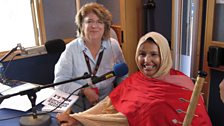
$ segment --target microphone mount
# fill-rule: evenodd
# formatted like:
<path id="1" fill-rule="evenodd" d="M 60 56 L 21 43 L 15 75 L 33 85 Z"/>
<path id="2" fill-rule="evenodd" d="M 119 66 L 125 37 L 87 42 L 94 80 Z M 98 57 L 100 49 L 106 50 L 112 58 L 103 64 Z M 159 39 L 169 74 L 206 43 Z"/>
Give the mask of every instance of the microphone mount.
<path id="1" fill-rule="evenodd" d="M 52 87 L 63 84 L 70 82 L 76 81 L 77 80 L 86 79 L 91 77 L 91 74 L 85 73 L 84 74 L 84 75 L 80 77 L 74 78 L 73 79 L 60 82 L 56 83 L 49 84 L 42 86 L 38 86 L 34 88 L 29 89 L 12 94 L 4 95 L 5 96 L 0 96 L 0 101 L 2 101 L 7 98 L 9 98 L 13 96 L 20 95 L 27 95 L 31 103 L 32 107 L 32 117 L 28 116 L 21 117 L 20 121 L 20 125 L 23 126 L 48 126 L 50 123 L 50 116 L 48 115 L 37 115 L 39 116 L 37 118 L 36 101 L 36 96 L 37 98 L 36 92 L 40 91 L 42 89 L 49 88 L 47 87 Z M 38 121 L 37 119 L 38 118 Z"/>
<path id="2" fill-rule="evenodd" d="M 7 57 L 17 50 L 18 46 L 20 48 L 22 48 L 20 43 L 18 43 L 17 46 L 12 49 L 7 53 L 0 59 L 0 63 L 4 61 Z"/>
<path id="3" fill-rule="evenodd" d="M 144 7 L 148 9 L 155 9 L 155 1 L 153 0 L 148 0 L 147 3 L 144 4 Z"/>

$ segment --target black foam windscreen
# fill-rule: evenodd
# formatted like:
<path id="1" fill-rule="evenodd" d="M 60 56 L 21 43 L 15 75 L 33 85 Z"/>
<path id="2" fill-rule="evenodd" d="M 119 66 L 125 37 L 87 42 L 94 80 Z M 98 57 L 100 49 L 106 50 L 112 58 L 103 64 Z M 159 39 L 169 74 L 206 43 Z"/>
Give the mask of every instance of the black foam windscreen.
<path id="1" fill-rule="evenodd" d="M 55 39 L 53 40 L 48 41 L 45 43 L 45 47 L 46 49 L 48 54 L 59 53 L 63 52 L 64 51 L 66 46 L 65 45 L 64 41 L 60 39 Z"/>
<path id="2" fill-rule="evenodd" d="M 208 52 L 208 57 L 207 58 L 208 62 L 208 66 L 211 67 L 219 67 L 222 63 L 222 54 L 223 56 L 222 52 L 222 48 L 220 47 L 214 46 L 210 46 Z"/>
<path id="3" fill-rule="evenodd" d="M 220 55 L 220 57 L 221 61 L 220 61 L 222 66 L 223 64 L 224 66 L 224 48 L 221 48 Z"/>

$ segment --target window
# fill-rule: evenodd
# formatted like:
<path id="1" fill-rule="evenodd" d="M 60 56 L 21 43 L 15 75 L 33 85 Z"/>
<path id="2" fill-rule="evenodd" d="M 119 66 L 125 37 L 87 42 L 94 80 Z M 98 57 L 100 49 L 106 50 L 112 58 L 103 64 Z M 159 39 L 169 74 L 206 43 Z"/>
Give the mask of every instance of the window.
<path id="1" fill-rule="evenodd" d="M 5 51 L 10 50 L 15 47 L 19 43 L 21 43 L 23 47 L 29 47 L 34 46 L 36 45 L 35 38 L 34 27 L 32 18 L 32 14 L 30 0 L 0 0 L 0 14 L 1 18 L 0 23 L 0 37 L 1 35 L 0 44 L 0 51 Z"/>

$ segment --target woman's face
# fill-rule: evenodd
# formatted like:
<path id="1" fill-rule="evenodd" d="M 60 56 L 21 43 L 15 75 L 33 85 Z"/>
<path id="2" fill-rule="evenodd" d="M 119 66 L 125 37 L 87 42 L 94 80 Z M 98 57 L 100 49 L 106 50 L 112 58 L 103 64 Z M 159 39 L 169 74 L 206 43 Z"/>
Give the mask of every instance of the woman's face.
<path id="1" fill-rule="evenodd" d="M 137 56 L 137 64 L 141 72 L 143 72 L 146 76 L 151 77 L 159 70 L 161 62 L 160 52 L 158 46 L 153 42 L 149 42 L 147 41 L 140 45 L 139 50 Z"/>
<path id="2" fill-rule="evenodd" d="M 94 13 L 93 12 L 88 14 L 84 18 L 82 26 L 82 30 L 84 31 L 85 40 L 86 39 L 91 41 L 92 40 L 101 40 L 104 33 L 104 22 L 100 20 L 98 16 Z"/>

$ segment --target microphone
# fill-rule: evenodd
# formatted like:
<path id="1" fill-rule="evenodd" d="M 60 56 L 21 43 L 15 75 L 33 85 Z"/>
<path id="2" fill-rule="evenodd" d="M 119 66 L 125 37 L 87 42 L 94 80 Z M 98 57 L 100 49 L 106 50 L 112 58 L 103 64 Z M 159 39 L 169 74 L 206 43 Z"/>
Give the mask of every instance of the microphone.
<path id="1" fill-rule="evenodd" d="M 1 101 L 7 98 L 18 95 L 28 95 L 29 100 L 31 101 L 32 109 L 32 115 L 30 116 L 25 116 L 20 119 L 20 125 L 23 126 L 38 126 L 49 125 L 50 123 L 50 116 L 45 114 L 38 114 L 36 111 L 35 105 L 36 97 L 36 92 L 40 91 L 40 90 L 45 88 L 52 87 L 70 82 L 71 82 L 82 79 L 86 79 L 91 77 L 91 75 L 85 73 L 83 76 L 79 77 L 73 79 L 51 84 L 40 86 L 22 91 L 16 93 L 3 96 L 0 96 L 0 101 Z M 114 77 L 114 76 L 121 77 L 127 74 L 128 72 L 128 66 L 124 63 L 119 63 L 121 64 L 117 64 L 113 67 L 113 71 L 111 71 L 99 77 L 95 77 L 92 81 L 93 81 L 92 83 L 94 84 L 107 79 Z M 87 84 L 75 90 L 72 94 L 79 89 L 90 86 Z"/>
<path id="2" fill-rule="evenodd" d="M 111 71 L 107 73 L 102 75 L 103 76 L 97 77 L 96 76 L 92 78 L 92 84 L 95 84 L 101 81 L 103 81 L 107 79 L 111 78 L 115 76 L 117 77 L 121 77 L 127 74 L 128 72 L 128 66 L 124 63 L 118 63 L 120 64 L 116 64 L 113 68 L 113 71 Z"/>
<path id="3" fill-rule="evenodd" d="M 31 103 L 32 107 L 32 113 L 26 116 L 22 116 L 20 119 L 20 126 L 49 126 L 51 123 L 51 116 L 49 114 L 45 113 L 37 113 L 36 106 L 36 99 L 37 97 L 36 92 L 41 91 L 39 90 L 43 89 L 56 86 L 58 85 L 65 84 L 69 82 L 78 81 L 76 80 L 86 79 L 91 77 L 91 75 L 86 72 L 83 76 L 79 77 L 64 81 L 56 83 L 49 84 L 45 85 L 37 86 L 33 88 L 25 90 L 15 93 L 9 94 L 2 96 L 0 94 L 0 102 L 7 98 L 9 98 L 18 95 L 27 95 Z M 76 90 L 74 92 L 78 90 L 76 88 Z M 68 99 L 70 97 L 69 95 Z"/>
<path id="4" fill-rule="evenodd" d="M 12 49 L 7 53 L 0 59 L 0 63 L 4 61 L 7 57 L 17 50 L 17 48 L 21 48 L 21 44 L 19 43 L 18 42 L 17 46 Z"/>
<path id="5" fill-rule="evenodd" d="M 65 44 L 63 40 L 59 39 L 56 39 L 48 41 L 45 43 L 46 44 L 41 46 L 35 47 L 26 48 L 20 47 L 21 53 L 21 55 L 28 55 L 43 54 L 51 54 L 60 53 L 64 51 L 65 49 Z"/>

